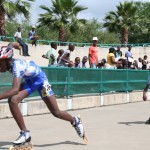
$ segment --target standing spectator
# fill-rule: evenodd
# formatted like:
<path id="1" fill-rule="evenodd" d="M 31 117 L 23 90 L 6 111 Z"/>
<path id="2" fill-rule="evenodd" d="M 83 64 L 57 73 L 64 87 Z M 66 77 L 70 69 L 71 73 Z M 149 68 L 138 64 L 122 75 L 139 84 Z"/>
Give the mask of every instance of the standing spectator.
<path id="1" fill-rule="evenodd" d="M 148 65 L 147 57 L 148 59 L 147 55 L 144 55 L 144 57 L 142 61 L 142 70 L 146 70 L 147 68 L 147 63 Z"/>
<path id="2" fill-rule="evenodd" d="M 38 36 L 35 35 L 36 31 L 35 33 L 35 26 L 32 26 L 32 28 L 29 32 L 29 36 L 28 34 L 30 40 L 32 40 L 32 45 L 35 45 L 36 47 L 37 43 L 36 43 L 38 39 Z"/>
<path id="3" fill-rule="evenodd" d="M 128 46 L 128 50 L 125 54 L 125 56 L 129 62 L 133 62 L 134 60 L 133 61 L 132 51 L 131 53 L 132 46 Z"/>
<path id="4" fill-rule="evenodd" d="M 28 53 L 28 45 L 22 41 L 21 30 L 21 29 L 22 28 L 18 27 L 17 31 L 14 36 L 15 37 L 17 41 L 20 45 L 22 48 L 22 50 L 23 56 L 30 56 Z"/>
<path id="5" fill-rule="evenodd" d="M 69 44 L 68 49 L 64 51 L 64 52 L 60 58 L 58 62 L 58 66 L 62 66 L 67 67 L 69 66 L 67 65 L 72 66 L 74 65 L 72 61 L 70 61 L 70 56 L 71 52 L 73 52 L 75 48 L 75 45 L 73 44 Z"/>
<path id="6" fill-rule="evenodd" d="M 49 59 L 49 64 L 48 65 L 49 67 L 56 66 L 57 62 L 57 50 L 56 52 L 57 48 L 57 44 L 54 42 L 52 42 L 51 45 L 51 49 L 48 51 L 47 52 L 45 55 L 42 55 L 43 58 Z"/>
<path id="7" fill-rule="evenodd" d="M 115 52 L 115 56 L 116 60 L 118 60 L 123 57 L 122 56 L 121 46 L 117 46 L 117 50 Z"/>
<path id="8" fill-rule="evenodd" d="M 97 48 L 98 38 L 97 37 L 93 37 L 93 43 L 90 47 L 89 50 L 89 62 L 90 68 L 96 68 L 96 67 L 98 63 L 98 46 Z"/>

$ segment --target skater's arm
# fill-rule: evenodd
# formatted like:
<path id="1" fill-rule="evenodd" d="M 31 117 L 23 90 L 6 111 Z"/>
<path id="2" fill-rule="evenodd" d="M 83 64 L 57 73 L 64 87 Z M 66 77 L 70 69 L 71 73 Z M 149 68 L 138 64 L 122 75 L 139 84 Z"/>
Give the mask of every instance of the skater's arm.
<path id="1" fill-rule="evenodd" d="M 143 91 L 143 100 L 146 101 L 147 99 L 147 95 L 146 94 L 148 90 L 149 86 L 149 84 L 146 84 L 146 85 Z"/>
<path id="2" fill-rule="evenodd" d="M 14 95 L 18 94 L 20 88 L 21 82 L 21 78 L 17 78 L 15 77 L 13 78 L 12 87 L 11 88 L 2 94 L 0 94 L 0 100 L 3 99 L 8 98 Z"/>

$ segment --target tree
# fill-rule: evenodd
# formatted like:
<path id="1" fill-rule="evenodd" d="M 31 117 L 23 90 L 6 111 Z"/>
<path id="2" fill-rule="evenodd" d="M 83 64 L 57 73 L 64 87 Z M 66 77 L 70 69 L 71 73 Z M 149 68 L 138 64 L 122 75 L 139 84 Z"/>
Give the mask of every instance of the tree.
<path id="1" fill-rule="evenodd" d="M 137 7 L 134 2 L 131 2 L 125 1 L 124 4 L 120 3 L 121 4 L 115 7 L 117 7 L 117 11 L 116 12 L 114 11 L 110 11 L 106 16 L 104 19 L 105 23 L 104 24 L 104 28 L 105 26 L 108 30 L 108 31 L 117 33 L 117 34 L 119 33 L 121 37 L 121 40 L 122 44 L 128 44 L 128 35 L 129 31 L 137 25 L 136 23 L 138 19 L 138 16 L 136 14 L 138 10 Z"/>
<path id="2" fill-rule="evenodd" d="M 150 30 L 150 13 L 148 13 L 150 9 L 150 2 L 137 2 L 135 3 L 138 8 L 138 10 L 137 14 L 139 17 L 140 18 L 138 22 L 137 21 L 138 26 L 134 28 L 130 34 L 129 35 L 129 40 L 133 43 L 149 43 L 150 39 L 150 34 L 149 36 Z"/>
<path id="3" fill-rule="evenodd" d="M 62 42 L 65 41 L 66 33 L 66 29 L 69 28 L 73 33 L 76 29 L 77 28 L 82 27 L 82 24 L 84 24 L 86 20 L 82 19 L 77 19 L 77 14 L 82 11 L 88 8 L 77 5 L 78 1 L 72 0 L 52 0 L 52 6 L 53 7 L 49 8 L 46 6 L 42 5 L 39 7 L 46 11 L 46 13 L 42 14 L 40 14 L 40 18 L 38 19 L 38 23 L 39 23 L 38 27 L 46 26 L 53 29 L 57 29 L 59 33 L 58 40 Z"/>
<path id="4" fill-rule="evenodd" d="M 31 8 L 30 2 L 34 2 L 36 0 L 18 0 L 14 1 L 8 0 L 0 0 L 0 35 L 3 36 L 5 35 L 5 21 L 6 15 L 9 19 L 13 19 L 17 14 L 21 15 L 19 14 L 23 14 L 25 18 L 29 18 L 29 14 L 30 6 Z"/>

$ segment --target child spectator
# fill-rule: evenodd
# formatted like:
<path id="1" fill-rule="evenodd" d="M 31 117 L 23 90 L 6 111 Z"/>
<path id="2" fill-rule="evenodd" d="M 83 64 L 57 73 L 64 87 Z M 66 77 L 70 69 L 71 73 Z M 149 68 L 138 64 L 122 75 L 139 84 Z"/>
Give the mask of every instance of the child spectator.
<path id="1" fill-rule="evenodd" d="M 86 68 L 86 65 L 88 58 L 89 57 L 85 56 L 82 58 L 81 64 L 82 68 Z"/>
<path id="2" fill-rule="evenodd" d="M 75 48 L 75 45 L 73 44 L 69 44 L 68 49 L 65 51 L 64 52 L 60 58 L 58 62 L 58 66 L 61 66 L 68 67 L 68 65 L 72 65 L 70 66 L 74 65 L 72 61 L 70 61 L 70 56 L 71 52 L 73 52 Z"/>
<path id="3" fill-rule="evenodd" d="M 148 59 L 147 55 L 144 55 L 144 57 L 142 61 L 142 70 L 146 70 L 147 68 L 147 63 L 148 65 L 147 57 Z"/>
<path id="4" fill-rule="evenodd" d="M 62 50 L 61 48 L 58 52 L 57 62 L 57 64 L 59 60 L 64 52 L 63 48 Z"/>
<path id="5" fill-rule="evenodd" d="M 122 55 L 121 46 L 117 46 L 117 50 L 115 52 L 115 57 L 117 61 L 121 58 L 122 58 Z"/>
<path id="6" fill-rule="evenodd" d="M 75 60 L 74 68 L 82 68 L 80 61 L 80 58 L 78 57 L 76 57 Z"/>

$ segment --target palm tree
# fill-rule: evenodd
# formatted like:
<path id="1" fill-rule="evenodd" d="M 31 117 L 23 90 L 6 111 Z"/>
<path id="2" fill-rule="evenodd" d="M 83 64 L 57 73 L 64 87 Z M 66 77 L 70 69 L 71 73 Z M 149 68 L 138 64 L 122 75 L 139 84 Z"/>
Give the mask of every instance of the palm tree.
<path id="1" fill-rule="evenodd" d="M 46 26 L 53 29 L 57 29 L 59 33 L 58 40 L 62 42 L 65 41 L 66 32 L 66 28 L 68 28 L 73 32 L 74 32 L 76 28 L 82 27 L 82 24 L 85 23 L 86 20 L 82 19 L 77 19 L 77 14 L 82 11 L 88 8 L 77 5 L 78 1 L 72 0 L 52 0 L 52 6 L 53 7 L 49 8 L 46 6 L 42 5 L 39 7 L 46 11 L 46 13 L 42 14 L 40 14 L 40 18 L 38 19 L 38 23 L 39 23 L 38 27 L 45 26 Z"/>
<path id="2" fill-rule="evenodd" d="M 115 7 L 117 7 L 117 11 L 116 12 L 114 11 L 110 11 L 106 16 L 104 19 L 105 23 L 104 22 L 104 27 L 105 27 L 109 30 L 107 31 L 114 32 L 120 34 L 121 38 L 121 43 L 124 44 L 128 44 L 128 34 L 129 30 L 131 30 L 136 24 L 137 19 L 138 21 L 138 16 L 136 15 L 137 11 L 137 8 L 134 2 L 131 2 L 125 1 L 124 4 L 120 3 L 121 4 Z"/>
<path id="3" fill-rule="evenodd" d="M 28 20 L 29 16 L 29 12 L 30 6 L 31 8 L 30 2 L 34 2 L 36 0 L 18 0 L 14 1 L 10 0 L 0 0 L 0 35 L 3 36 L 5 35 L 5 21 L 6 15 L 9 19 L 13 19 L 17 14 L 23 14 L 25 18 L 27 18 Z"/>

